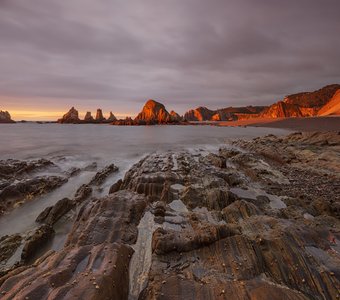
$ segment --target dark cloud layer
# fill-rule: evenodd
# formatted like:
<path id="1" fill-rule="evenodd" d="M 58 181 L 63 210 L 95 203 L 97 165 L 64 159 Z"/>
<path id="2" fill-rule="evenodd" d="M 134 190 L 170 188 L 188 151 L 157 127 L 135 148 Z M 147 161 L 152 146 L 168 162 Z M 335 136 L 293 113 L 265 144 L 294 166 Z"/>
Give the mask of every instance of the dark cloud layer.
<path id="1" fill-rule="evenodd" d="M 313 90 L 327 84 L 340 82 L 339 0 L 208 0 L 133 0 L 129 1 L 123 0 L 0 0 L 0 97 L 15 97 L 23 109 L 33 97 L 35 105 L 59 107 L 63 109 L 73 104 L 81 108 L 97 107 L 134 113 L 147 98 L 158 99 L 182 113 L 188 108 L 203 105 L 214 108 L 232 105 L 267 104 L 275 101 L 287 94 L 304 90 Z"/>

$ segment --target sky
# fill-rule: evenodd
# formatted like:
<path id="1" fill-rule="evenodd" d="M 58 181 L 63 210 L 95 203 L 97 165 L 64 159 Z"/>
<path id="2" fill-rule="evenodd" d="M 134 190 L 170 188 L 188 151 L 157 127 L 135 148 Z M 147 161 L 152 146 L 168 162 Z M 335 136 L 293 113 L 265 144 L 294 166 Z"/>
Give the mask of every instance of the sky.
<path id="1" fill-rule="evenodd" d="M 288 94 L 304 91 L 312 91 L 333 83 L 340 83 L 340 0 L 133 0 L 0 0 L 0 110 L 8 110 L 16 120 L 53 120 L 62 116 L 71 106 L 75 106 L 83 116 L 86 111 L 94 112 L 101 107 L 106 115 L 111 111 L 119 117 L 138 114 L 147 99 L 155 99 L 181 114 L 191 108 L 206 106 L 212 109 L 231 106 L 266 105 L 278 101 Z"/>

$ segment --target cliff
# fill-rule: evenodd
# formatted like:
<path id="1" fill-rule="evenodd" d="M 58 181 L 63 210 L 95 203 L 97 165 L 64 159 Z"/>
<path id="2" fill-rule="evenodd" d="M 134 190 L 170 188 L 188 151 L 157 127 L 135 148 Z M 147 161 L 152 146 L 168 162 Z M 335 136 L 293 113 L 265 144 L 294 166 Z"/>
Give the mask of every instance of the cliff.
<path id="1" fill-rule="evenodd" d="M 316 91 L 312 92 L 306 92 L 289 95 L 285 97 L 283 101 L 280 101 L 266 108 L 260 116 L 266 118 L 273 118 L 296 117 L 306 117 L 320 115 L 319 112 L 322 108 L 324 113 L 327 111 L 327 107 L 323 109 L 330 101 L 334 95 L 340 88 L 340 84 L 332 84 L 324 87 Z M 336 106 L 337 100 L 335 99 L 328 107 L 330 108 Z"/>
<path id="2" fill-rule="evenodd" d="M 195 109 L 192 109 L 185 113 L 184 118 L 189 121 L 230 121 L 239 119 L 238 115 L 247 115 L 252 116 L 252 115 L 256 116 L 259 112 L 263 111 L 266 107 L 262 106 L 248 106 L 246 107 L 231 107 L 223 108 L 215 110 L 211 110 L 205 107 L 199 107 Z"/>
<path id="3" fill-rule="evenodd" d="M 0 123 L 14 123 L 16 122 L 12 120 L 10 115 L 8 111 L 4 111 L 0 110 Z"/>
<path id="4" fill-rule="evenodd" d="M 322 107 L 318 112 L 318 116 L 336 115 L 340 115 L 340 88 L 334 95 L 331 100 Z"/>

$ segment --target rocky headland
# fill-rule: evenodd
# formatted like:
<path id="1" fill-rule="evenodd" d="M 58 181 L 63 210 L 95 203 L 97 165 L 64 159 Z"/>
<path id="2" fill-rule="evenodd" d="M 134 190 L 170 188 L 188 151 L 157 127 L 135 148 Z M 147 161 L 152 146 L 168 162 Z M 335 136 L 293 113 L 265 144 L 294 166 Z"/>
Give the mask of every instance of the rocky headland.
<path id="1" fill-rule="evenodd" d="M 2 266 L 0 276 L 0 292 L 2 299 L 218 299 L 335 299 L 339 297 L 340 267 L 340 132 L 315 133 L 296 133 L 281 137 L 270 135 L 250 140 L 229 140 L 218 152 L 212 153 L 202 150 L 156 153 L 148 155 L 133 166 L 122 179 L 112 183 L 109 195 L 99 199 L 92 194 L 92 189 L 100 186 L 117 167 L 110 165 L 98 172 L 88 184 L 80 187 L 72 199 L 64 199 L 42 211 L 38 218 L 36 230 L 27 237 L 15 234 L 0 238 L 0 257 Z M 36 168 L 54 167 L 46 161 L 25 162 L 3 161 L 2 166 L 3 189 L 13 183 L 11 176 L 24 177 Z M 55 225 L 71 208 L 77 212 L 72 219 L 73 224 L 61 249 L 39 252 L 40 248 L 53 236 Z M 11 266 L 8 262 L 17 251 L 22 254 L 20 261 Z M 152 117 L 163 116 L 164 112 L 160 110 L 160 114 Z"/>
<path id="2" fill-rule="evenodd" d="M 0 110 L 0 123 L 14 123 L 16 122 L 12 120 L 11 117 L 10 113 L 8 111 L 4 111 Z"/>
<path id="3" fill-rule="evenodd" d="M 184 118 L 189 121 L 229 121 L 244 120 L 260 118 L 272 118 L 270 119 L 297 117 L 325 116 L 332 115 L 340 115 L 340 84 L 333 84 L 324 87 L 316 91 L 310 92 L 304 92 L 285 96 L 284 99 L 277 102 L 269 106 L 229 107 L 215 110 L 211 110 L 205 107 L 199 107 L 195 109 L 192 109 L 185 113 Z"/>

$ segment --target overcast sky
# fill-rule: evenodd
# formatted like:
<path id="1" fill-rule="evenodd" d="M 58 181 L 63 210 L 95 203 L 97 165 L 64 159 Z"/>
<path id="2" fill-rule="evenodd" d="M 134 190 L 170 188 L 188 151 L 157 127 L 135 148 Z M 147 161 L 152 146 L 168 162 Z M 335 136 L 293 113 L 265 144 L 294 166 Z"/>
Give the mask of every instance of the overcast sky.
<path id="1" fill-rule="evenodd" d="M 82 112 L 100 107 L 106 112 L 111 110 L 118 115 L 135 115 L 147 99 L 152 98 L 164 103 L 169 110 L 173 109 L 182 114 L 188 109 L 203 105 L 214 109 L 227 106 L 260 105 L 272 103 L 291 93 L 318 89 L 325 85 L 340 82 L 340 0 L 128 0 L 0 0 L 0 109 L 12 111 L 16 119 L 27 118 L 50 119 L 74 106 Z"/>

